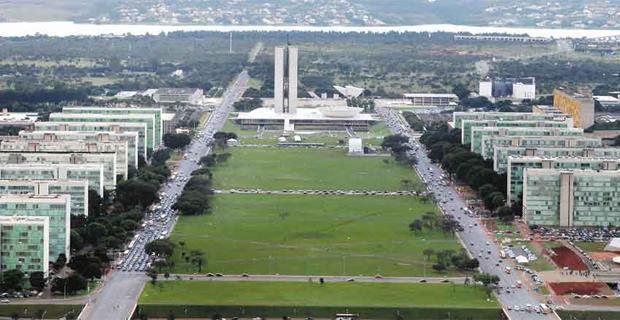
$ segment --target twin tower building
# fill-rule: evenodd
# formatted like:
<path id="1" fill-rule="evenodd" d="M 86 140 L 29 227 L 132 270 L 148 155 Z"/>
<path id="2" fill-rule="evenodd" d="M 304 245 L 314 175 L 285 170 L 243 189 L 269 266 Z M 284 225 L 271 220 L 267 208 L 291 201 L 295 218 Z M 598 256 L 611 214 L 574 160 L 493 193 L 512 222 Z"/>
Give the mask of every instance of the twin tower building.
<path id="1" fill-rule="evenodd" d="M 286 47 L 275 47 L 274 80 L 274 107 L 276 113 L 295 114 L 297 106 L 298 86 L 298 48 L 286 46 Z"/>

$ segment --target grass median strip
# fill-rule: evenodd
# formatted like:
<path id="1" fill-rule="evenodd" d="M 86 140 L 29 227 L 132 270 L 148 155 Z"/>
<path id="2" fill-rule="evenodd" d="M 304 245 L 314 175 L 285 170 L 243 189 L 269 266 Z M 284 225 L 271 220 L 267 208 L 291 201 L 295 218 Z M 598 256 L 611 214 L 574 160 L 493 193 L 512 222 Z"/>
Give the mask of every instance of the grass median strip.
<path id="1" fill-rule="evenodd" d="M 306 306 L 319 307 L 413 307 L 418 306 L 452 308 L 497 308 L 497 301 L 488 298 L 482 287 L 445 284 L 358 283 L 326 283 L 322 285 L 317 282 L 253 282 L 249 281 L 237 282 L 185 281 L 167 281 L 154 284 L 148 284 L 139 301 L 140 304 L 165 304 L 239 306 L 291 306 L 302 307 Z"/>
<path id="2" fill-rule="evenodd" d="M 391 157 L 347 157 L 345 149 L 309 149 L 293 148 L 289 149 L 273 148 L 253 148 L 239 147 L 226 150 L 233 154 L 226 164 L 214 170 L 215 188 L 220 189 L 249 188 L 260 188 L 266 190 L 295 189 L 362 190 L 387 190 L 391 191 L 413 189 L 422 190 L 422 182 L 412 169 L 404 165 L 395 164 Z"/>
<path id="3" fill-rule="evenodd" d="M 432 268 L 433 258 L 429 262 L 423 253 L 424 249 L 459 251 L 461 247 L 455 238 L 436 229 L 412 233 L 408 226 L 414 219 L 418 219 L 426 212 L 438 212 L 433 203 L 424 203 L 414 197 L 378 197 L 366 196 L 352 197 L 297 195 L 217 195 L 212 198 L 212 214 L 199 216 L 182 216 L 177 224 L 171 237 L 173 244 L 183 243 L 183 247 L 177 246 L 174 257 L 176 273 L 197 273 L 197 265 L 192 263 L 189 254 L 192 250 L 200 250 L 205 253 L 207 262 L 201 272 L 219 272 L 227 274 L 242 274 L 352 275 L 417 276 L 440 276 L 445 273 L 435 273 Z M 451 269 L 446 274 L 454 276 L 457 272 Z"/>

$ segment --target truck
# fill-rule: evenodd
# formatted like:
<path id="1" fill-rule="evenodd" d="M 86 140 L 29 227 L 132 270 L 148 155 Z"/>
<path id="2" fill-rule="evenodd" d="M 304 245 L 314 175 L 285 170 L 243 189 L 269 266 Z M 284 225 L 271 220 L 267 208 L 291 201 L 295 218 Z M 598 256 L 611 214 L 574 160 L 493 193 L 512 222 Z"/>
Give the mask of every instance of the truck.
<path id="1" fill-rule="evenodd" d="M 505 273 L 510 274 L 511 274 L 511 272 L 512 268 L 508 266 L 506 266 L 505 269 Z"/>

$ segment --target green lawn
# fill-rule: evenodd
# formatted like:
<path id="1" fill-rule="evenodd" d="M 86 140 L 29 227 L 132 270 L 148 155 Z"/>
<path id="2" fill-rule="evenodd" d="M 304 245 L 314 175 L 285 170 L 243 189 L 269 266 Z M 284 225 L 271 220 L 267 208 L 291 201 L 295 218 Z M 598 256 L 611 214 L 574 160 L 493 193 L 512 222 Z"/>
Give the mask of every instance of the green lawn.
<path id="1" fill-rule="evenodd" d="M 0 317 L 11 317 L 17 314 L 22 318 L 30 319 L 37 315 L 45 314 L 45 319 L 60 318 L 70 314 L 76 317 L 82 311 L 83 305 L 73 305 L 51 304 L 47 305 L 41 304 L 6 304 L 4 305 L 0 305 Z"/>
<path id="2" fill-rule="evenodd" d="M 576 242 L 575 244 L 583 250 L 587 252 L 599 252 L 604 251 L 604 249 L 607 244 L 607 242 Z"/>
<path id="3" fill-rule="evenodd" d="M 228 120 L 222 130 L 226 132 L 233 132 L 238 135 L 240 143 L 248 145 L 275 145 L 278 143 L 277 139 L 282 134 L 282 130 L 265 131 L 259 139 L 256 130 L 243 130 L 231 120 Z M 344 141 L 346 146 L 348 135 L 343 131 L 329 131 L 329 132 L 301 133 L 297 134 L 302 138 L 302 142 L 309 143 L 323 143 L 327 145 L 343 145 L 339 142 Z M 379 147 L 384 137 L 392 133 L 383 121 L 370 128 L 369 132 L 357 132 L 356 134 L 363 139 L 364 145 L 371 145 L 375 147 Z"/>
<path id="4" fill-rule="evenodd" d="M 455 238 L 434 230 L 426 230 L 414 236 L 408 229 L 408 224 L 428 211 L 438 212 L 433 204 L 424 204 L 412 197 L 343 196 L 239 195 L 219 195 L 212 198 L 212 215 L 181 217 L 170 239 L 175 243 L 185 242 L 184 248 L 176 247 L 174 259 L 177 273 L 197 273 L 197 266 L 183 259 L 181 251 L 201 250 L 205 253 L 208 264 L 201 272 L 219 272 L 227 274 L 242 274 L 357 275 L 414 276 L 438 276 L 431 268 L 434 261 L 427 262 L 421 251 L 429 247 L 437 251 L 448 249 L 459 251 L 461 247 Z M 448 271 L 451 276 L 456 271 Z"/>
<path id="5" fill-rule="evenodd" d="M 432 307 L 497 308 L 496 300 L 487 301 L 487 295 L 480 287 L 459 285 L 441 284 L 354 283 L 328 283 L 321 285 L 316 282 L 312 283 L 304 282 L 257 282 L 168 281 L 153 285 L 148 283 L 138 303 L 143 304 L 225 305 L 234 306 L 301 306 L 384 307 L 412 307 L 417 306 Z"/>
<path id="6" fill-rule="evenodd" d="M 406 166 L 393 163 L 390 158 L 386 157 L 347 157 L 344 149 L 259 148 L 238 147 L 228 149 L 233 155 L 227 163 L 214 170 L 215 187 L 220 189 L 243 188 L 259 188 L 267 190 L 290 189 L 316 189 L 379 190 L 405 190 L 402 180 L 411 181 L 411 188 L 423 191 L 423 184 L 413 170 Z M 383 163 L 385 159 L 390 159 L 390 164 Z"/>

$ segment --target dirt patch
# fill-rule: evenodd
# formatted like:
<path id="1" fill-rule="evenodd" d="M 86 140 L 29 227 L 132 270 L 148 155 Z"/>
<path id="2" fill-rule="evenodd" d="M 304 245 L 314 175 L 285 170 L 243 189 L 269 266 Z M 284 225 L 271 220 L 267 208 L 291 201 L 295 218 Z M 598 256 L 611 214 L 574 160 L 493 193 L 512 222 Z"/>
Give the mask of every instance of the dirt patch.
<path id="1" fill-rule="evenodd" d="M 570 294 L 587 295 L 592 295 L 605 294 L 609 291 L 609 287 L 604 283 L 592 282 L 563 282 L 561 283 L 549 283 L 549 285 L 556 295 L 566 295 Z"/>
<path id="2" fill-rule="evenodd" d="M 589 254 L 592 259 L 599 261 L 610 261 L 615 257 L 620 255 L 618 253 L 608 252 L 590 252 Z"/>
<path id="3" fill-rule="evenodd" d="M 584 271 L 589 270 L 587 266 L 581 259 L 577 254 L 570 249 L 564 246 L 560 246 L 551 249 L 550 257 L 555 263 L 557 265 L 561 268 L 565 267 L 571 270 L 577 270 Z"/>

